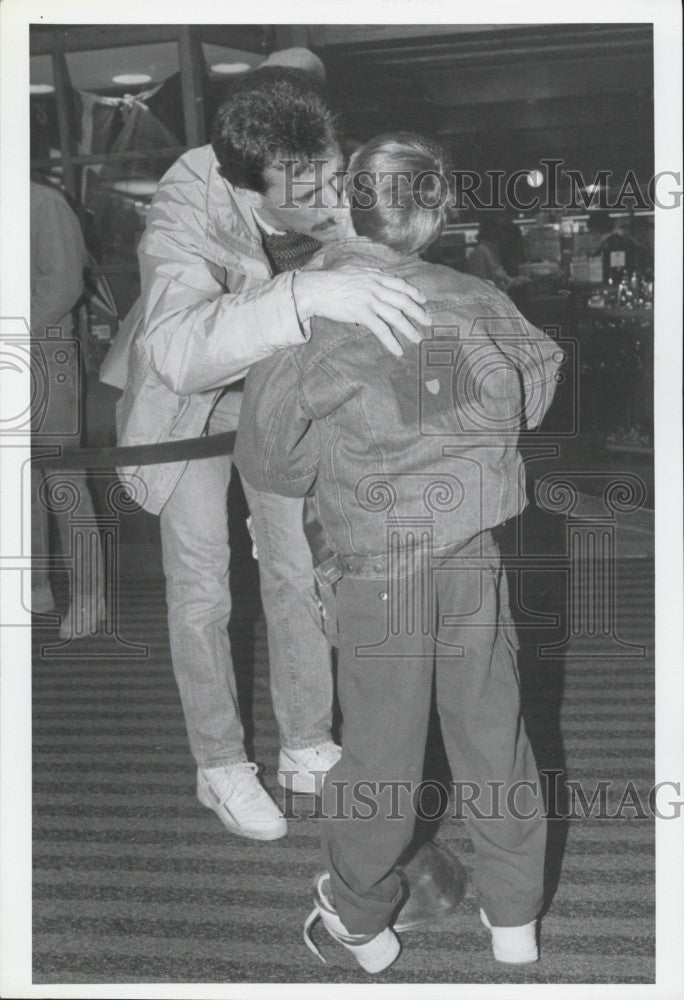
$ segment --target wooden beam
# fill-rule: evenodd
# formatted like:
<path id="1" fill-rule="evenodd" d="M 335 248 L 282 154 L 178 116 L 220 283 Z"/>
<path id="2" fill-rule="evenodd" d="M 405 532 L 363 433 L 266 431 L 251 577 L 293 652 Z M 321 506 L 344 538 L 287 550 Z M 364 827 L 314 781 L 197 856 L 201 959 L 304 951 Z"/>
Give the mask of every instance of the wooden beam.
<path id="1" fill-rule="evenodd" d="M 30 55 L 48 55 L 54 52 L 73 52 L 177 41 L 181 25 L 93 25 L 61 26 L 31 25 L 29 32 Z M 266 25 L 212 25 L 204 24 L 194 26 L 202 41 L 212 44 L 252 52 L 266 53 L 272 46 L 267 45 L 273 31 Z"/>
<path id="2" fill-rule="evenodd" d="M 204 71 L 204 59 L 202 45 L 198 35 L 191 27 L 187 26 L 180 29 L 178 38 L 184 119 L 187 144 L 192 147 L 203 145 L 206 141 L 205 117 L 203 83 Z"/>
<path id="3" fill-rule="evenodd" d="M 53 76 L 57 111 L 64 185 L 68 193 L 74 201 L 79 201 L 77 189 L 76 174 L 73 160 L 74 144 L 69 116 L 69 110 L 73 105 L 71 85 L 64 53 L 52 53 Z"/>
<path id="4" fill-rule="evenodd" d="M 154 160 L 173 156 L 178 157 L 188 150 L 189 146 L 175 146 L 156 149 L 133 150 L 111 153 L 78 154 L 70 157 L 70 162 L 74 165 L 103 164 L 141 160 Z M 31 166 L 41 169 L 57 166 L 63 166 L 63 160 L 61 156 L 48 159 L 31 161 Z"/>
<path id="5" fill-rule="evenodd" d="M 29 35 L 30 55 L 41 55 L 73 52 L 177 41 L 179 25 L 132 25 L 112 26 L 106 25 L 70 26 L 55 26 L 31 25 Z"/>
<path id="6" fill-rule="evenodd" d="M 347 62 L 364 64 L 370 61 L 374 67 L 395 65 L 404 68 L 421 63 L 434 67 L 466 60 L 472 65 L 492 66 L 502 59 L 516 61 L 545 55 L 555 58 L 584 54 L 596 57 L 609 52 L 640 52 L 652 50 L 653 32 L 651 24 L 571 25 L 554 24 L 525 26 L 510 30 L 486 30 L 479 32 L 462 32 L 456 24 L 451 35 L 430 35 L 430 26 L 425 26 L 425 36 L 408 38 L 396 33 L 396 26 L 377 26 L 379 35 L 369 41 L 356 41 L 352 32 L 351 40 L 344 42 L 346 26 L 329 26 L 328 43 L 322 43 L 321 37 L 314 29 L 313 44 L 320 48 L 327 67 Z M 341 41 L 330 42 L 333 37 Z"/>
<path id="7" fill-rule="evenodd" d="M 250 52 L 261 53 L 265 55 L 273 48 L 272 41 L 274 34 L 274 27 L 265 25 L 239 25 L 223 24 L 219 25 L 195 25 L 194 29 L 202 41 L 209 44 Z"/>

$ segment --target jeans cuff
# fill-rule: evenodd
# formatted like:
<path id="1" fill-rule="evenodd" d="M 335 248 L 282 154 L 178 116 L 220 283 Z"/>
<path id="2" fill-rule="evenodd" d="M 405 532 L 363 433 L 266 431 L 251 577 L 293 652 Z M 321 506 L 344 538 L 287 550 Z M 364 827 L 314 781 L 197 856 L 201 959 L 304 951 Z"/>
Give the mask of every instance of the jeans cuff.
<path id="1" fill-rule="evenodd" d="M 299 751 L 315 747 L 327 742 L 332 741 L 332 734 L 328 731 L 309 738 L 298 738 L 290 740 L 281 739 L 281 745 L 282 749 Z"/>
<path id="2" fill-rule="evenodd" d="M 214 759 L 207 762 L 197 762 L 197 766 L 202 769 L 218 768 L 223 767 L 228 767 L 238 763 L 248 762 L 248 758 L 245 751 L 242 749 L 226 754 L 219 759 Z"/>
<path id="3" fill-rule="evenodd" d="M 541 897 L 533 901 L 522 902 L 518 901 L 511 901 L 507 902 L 500 899 L 488 899 L 486 902 L 480 894 L 479 899 L 481 907 L 484 911 L 491 925 L 495 927 L 518 927 L 527 925 L 538 918 L 543 906 L 543 898 Z"/>
<path id="4" fill-rule="evenodd" d="M 399 884 L 392 898 L 385 901 L 377 900 L 365 900 L 361 897 L 356 896 L 352 897 L 347 893 L 333 891 L 336 910 L 345 927 L 350 934 L 378 935 L 389 925 L 402 897 L 402 890 Z"/>

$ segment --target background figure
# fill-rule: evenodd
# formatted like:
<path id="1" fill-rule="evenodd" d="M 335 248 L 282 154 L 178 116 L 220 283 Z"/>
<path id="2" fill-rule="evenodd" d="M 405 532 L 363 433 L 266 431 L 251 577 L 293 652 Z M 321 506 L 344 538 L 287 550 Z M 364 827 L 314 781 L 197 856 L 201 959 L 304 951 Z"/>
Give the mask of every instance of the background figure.
<path id="1" fill-rule="evenodd" d="M 518 276 L 517 272 L 522 254 L 521 238 L 517 229 L 504 215 L 489 212 L 483 213 L 479 223 L 478 243 L 466 259 L 465 268 L 466 273 L 490 282 L 503 291 L 508 291 L 520 285 L 528 283 L 529 279 L 523 276 Z"/>
<path id="2" fill-rule="evenodd" d="M 32 180 L 30 187 L 31 299 L 31 321 L 32 337 L 44 342 L 48 328 L 60 327 L 65 349 L 57 360 L 53 351 L 45 351 L 48 385 L 53 394 L 50 404 L 50 426 L 41 426 L 33 413 L 33 445 L 77 446 L 80 438 L 69 432 L 80 425 L 79 413 L 81 380 L 80 353 L 70 348 L 68 342 L 75 334 L 74 311 L 83 293 L 87 254 L 78 219 L 60 192 L 46 183 Z M 96 568 L 87 567 L 84 571 L 92 576 L 77 587 L 72 579 L 70 603 L 61 623 L 60 636 L 71 636 L 75 620 L 79 623 L 78 633 L 95 632 L 105 615 L 103 566 L 101 556 L 96 562 Z M 49 508 L 40 488 L 47 476 L 53 471 L 49 457 L 43 461 L 39 458 L 32 464 L 32 557 L 44 559 L 50 552 Z M 48 613 L 56 610 L 47 567 L 32 571 L 31 611 L 38 613 Z M 63 554 L 69 553 L 71 544 L 70 513 L 53 511 L 60 549 Z M 86 488 L 82 493 L 79 508 L 79 516 L 95 520 L 92 498 Z M 85 595 L 79 608 L 74 607 L 75 593 Z"/>
<path id="3" fill-rule="evenodd" d="M 639 233 L 640 219 L 617 215 L 613 216 L 607 211 L 593 211 L 589 219 L 589 228 L 599 240 L 597 250 L 603 257 L 603 280 L 606 285 L 612 279 L 615 284 L 619 283 L 622 274 L 629 278 L 634 269 L 642 271 L 652 271 L 654 261 L 653 246 L 648 246 L 649 232 L 644 226 Z M 638 233 L 641 237 L 642 243 L 636 238 Z"/>

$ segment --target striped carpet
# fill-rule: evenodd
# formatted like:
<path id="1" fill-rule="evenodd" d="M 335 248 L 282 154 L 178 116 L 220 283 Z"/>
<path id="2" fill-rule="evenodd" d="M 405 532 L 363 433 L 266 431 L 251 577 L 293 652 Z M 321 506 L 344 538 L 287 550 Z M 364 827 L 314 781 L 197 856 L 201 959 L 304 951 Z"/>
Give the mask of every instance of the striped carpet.
<path id="1" fill-rule="evenodd" d="M 313 933 L 329 962 L 323 966 L 302 944 L 301 927 L 310 905 L 310 884 L 318 865 L 318 839 L 312 799 L 299 797 L 288 838 L 267 844 L 231 837 L 194 796 L 194 772 L 170 667 L 161 581 L 126 579 L 121 605 L 121 633 L 128 639 L 149 645 L 146 659 L 91 658 L 64 660 L 41 656 L 40 644 L 55 636 L 45 629 L 35 629 L 34 688 L 34 801 L 33 970 L 35 983 L 161 983 L 368 982 L 351 957 L 318 930 Z M 625 806 L 622 819 L 577 818 L 550 822 L 547 911 L 542 924 L 542 958 L 537 965 L 518 968 L 494 962 L 486 932 L 480 924 L 471 882 L 461 908 L 428 931 L 405 933 L 400 960 L 376 981 L 394 983 L 645 983 L 654 980 L 654 824 Z M 585 659 L 579 639 L 565 659 L 537 661 L 534 646 L 559 636 L 522 629 L 521 670 L 526 721 L 541 769 L 560 770 L 564 778 L 581 780 L 588 795 L 597 781 L 613 781 L 608 807 L 613 813 L 630 780 L 644 803 L 653 781 L 653 564 L 648 558 L 625 558 L 617 563 L 618 631 L 623 639 L 648 645 L 647 659 Z M 264 624 L 259 614 L 253 567 L 242 557 L 233 638 L 247 712 L 252 715 L 255 759 L 263 764 L 265 784 L 274 795 L 278 743 L 268 688 Z M 444 819 L 436 836 L 472 871 L 473 855 L 462 821 Z M 553 609 L 554 601 L 540 573 L 525 591 L 528 606 Z M 560 814 L 567 804 L 562 785 L 554 804 Z M 429 756 L 439 771 L 438 742 Z"/>

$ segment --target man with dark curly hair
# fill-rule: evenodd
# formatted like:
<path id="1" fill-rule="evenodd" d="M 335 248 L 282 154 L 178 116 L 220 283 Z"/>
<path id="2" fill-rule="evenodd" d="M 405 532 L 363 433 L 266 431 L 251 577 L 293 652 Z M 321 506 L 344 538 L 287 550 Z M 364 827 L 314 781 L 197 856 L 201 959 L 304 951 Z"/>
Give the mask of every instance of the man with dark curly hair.
<path id="1" fill-rule="evenodd" d="M 312 315 L 368 326 L 389 351 L 402 353 L 394 333 L 409 341 L 419 338 L 411 322 L 426 322 L 422 294 L 404 280 L 360 267 L 302 272 L 296 269 L 317 247 L 345 233 L 349 215 L 337 188 L 342 163 L 336 122 L 315 79 L 300 70 L 270 66 L 236 83 L 218 112 L 211 145 L 191 150 L 179 159 L 160 182 L 138 250 L 142 290 L 103 369 L 104 380 L 125 388 L 117 413 L 119 444 L 131 446 L 237 429 L 243 379 L 253 364 L 280 349 L 307 341 Z M 143 507 L 160 516 L 172 662 L 181 697 L 191 749 L 197 764 L 197 794 L 233 834 L 271 840 L 287 833 L 286 820 L 257 778 L 257 767 L 246 758 L 227 628 L 231 606 L 228 576 L 230 554 L 226 504 L 232 459 L 223 456 L 120 471 L 135 487 Z M 245 486 L 259 557 L 262 598 L 267 622 L 272 696 L 280 733 L 279 782 L 296 792 L 316 792 L 321 778 L 340 756 L 331 738 L 332 677 L 328 647 L 310 615 L 306 596 L 312 581 L 312 560 L 303 529 L 303 500 L 273 496 Z M 131 349 L 123 380 L 120 372 L 127 346 Z"/>

